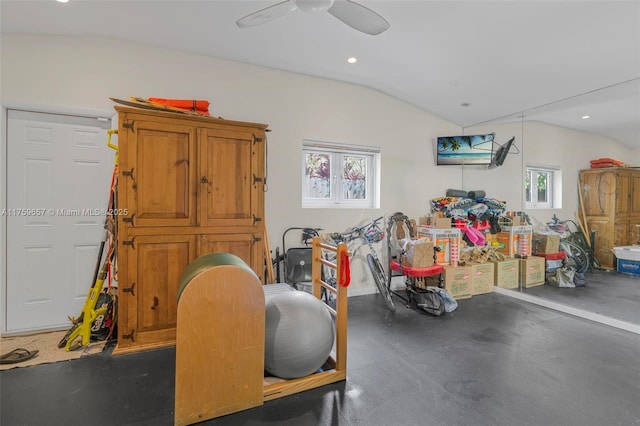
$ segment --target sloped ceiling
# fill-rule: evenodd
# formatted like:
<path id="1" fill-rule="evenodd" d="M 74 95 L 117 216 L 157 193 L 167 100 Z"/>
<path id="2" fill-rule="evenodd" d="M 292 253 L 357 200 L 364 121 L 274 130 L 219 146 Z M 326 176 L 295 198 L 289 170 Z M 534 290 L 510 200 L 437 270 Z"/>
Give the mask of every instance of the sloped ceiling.
<path id="1" fill-rule="evenodd" d="M 525 117 L 604 135 L 618 140 L 630 147 L 640 149 L 640 1 L 545 1 L 541 0 L 519 1 L 426 1 L 364 0 L 360 2 L 386 18 L 392 27 L 377 37 L 359 33 L 325 12 L 307 14 L 298 10 L 262 26 L 240 29 L 234 22 L 239 18 L 278 1 L 219 1 L 157 0 L 153 1 L 75 0 L 62 4 L 52 0 L 13 1 L 1 0 L 0 5 L 2 33 L 21 33 L 105 36 L 244 62 L 364 85 L 398 98 L 464 127 L 524 112 Z M 348 56 L 358 57 L 358 63 L 347 64 Z"/>

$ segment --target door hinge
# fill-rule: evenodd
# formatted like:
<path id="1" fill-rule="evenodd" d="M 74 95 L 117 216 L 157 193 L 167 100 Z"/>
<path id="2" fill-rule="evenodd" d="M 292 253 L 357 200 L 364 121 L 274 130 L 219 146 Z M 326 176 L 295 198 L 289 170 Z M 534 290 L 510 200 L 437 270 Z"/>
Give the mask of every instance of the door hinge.
<path id="1" fill-rule="evenodd" d="M 131 293 L 132 296 L 135 296 L 134 289 L 135 285 L 135 281 L 131 286 L 127 288 L 123 288 L 123 290 L 122 291 L 126 293 Z"/>
<path id="2" fill-rule="evenodd" d="M 262 182 L 263 180 L 262 178 L 258 177 L 254 174 L 253 175 L 253 184 L 256 184 L 258 182 Z"/>
<path id="3" fill-rule="evenodd" d="M 254 235 L 251 237 L 253 238 L 252 240 L 252 244 L 256 244 L 254 243 L 262 241 L 262 237 L 258 237 Z"/>
<path id="4" fill-rule="evenodd" d="M 133 166 L 130 171 L 123 171 L 120 173 L 124 176 L 129 177 L 135 180 L 133 174 L 134 170 Z"/>
<path id="5" fill-rule="evenodd" d="M 252 214 L 253 220 L 252 226 L 256 226 L 254 225 L 258 222 L 261 222 L 262 220 L 262 218 L 260 217 L 256 217 L 256 216 Z"/>
<path id="6" fill-rule="evenodd" d="M 134 213 L 130 216 L 132 217 L 125 217 L 121 220 L 125 223 L 129 223 L 133 228 L 135 226 L 134 221 L 135 213 Z"/>
<path id="7" fill-rule="evenodd" d="M 122 126 L 123 128 L 128 129 L 135 133 L 134 125 L 135 121 L 135 120 L 130 121 L 132 122 L 124 122 Z"/>
<path id="8" fill-rule="evenodd" d="M 133 342 L 135 342 L 134 336 L 135 330 L 134 328 L 129 334 L 124 334 L 122 335 L 122 339 L 129 339 Z"/>
<path id="9" fill-rule="evenodd" d="M 134 242 L 135 238 L 134 236 L 131 240 L 128 240 L 122 241 L 122 244 L 126 246 L 127 245 L 132 247 L 132 249 L 136 249 L 135 248 Z"/>
<path id="10" fill-rule="evenodd" d="M 263 138 L 255 134 L 252 134 L 253 145 L 254 144 L 264 141 L 263 140 Z"/>

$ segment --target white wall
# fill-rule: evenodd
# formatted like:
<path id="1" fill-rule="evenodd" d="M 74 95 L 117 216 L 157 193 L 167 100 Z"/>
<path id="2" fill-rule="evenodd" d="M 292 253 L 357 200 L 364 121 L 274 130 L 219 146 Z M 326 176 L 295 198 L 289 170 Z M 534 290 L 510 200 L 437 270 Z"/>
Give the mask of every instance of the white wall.
<path id="1" fill-rule="evenodd" d="M 2 49 L 1 99 L 3 107 L 24 106 L 39 110 L 66 112 L 112 110 L 113 104 L 109 97 L 129 99 L 128 96 L 208 99 L 211 103 L 210 114 L 229 119 L 267 123 L 272 131 L 268 135 L 268 192 L 266 196 L 266 218 L 272 250 L 281 245 L 283 230 L 293 226 L 321 227 L 328 231 L 342 231 L 363 221 L 387 213 L 403 211 L 414 218 L 428 210 L 428 200 L 461 183 L 459 175 L 454 169 L 435 169 L 430 140 L 439 135 L 459 132 L 460 128 L 408 104 L 368 88 L 188 53 L 161 49 L 108 39 L 26 35 L 3 35 Z M 308 139 L 378 146 L 382 149 L 382 179 L 381 208 L 377 211 L 304 209 L 300 207 L 301 142 Z M 356 261 L 352 267 L 352 294 L 373 290 L 371 279 L 364 283 L 361 275 L 363 263 Z M 290 241 L 288 248 L 301 243 Z"/>
<path id="2" fill-rule="evenodd" d="M 342 231 L 365 220 L 397 211 L 416 217 L 429 211 L 429 199 L 444 195 L 447 188 L 486 189 L 489 196 L 506 200 L 515 211 L 521 207 L 522 189 L 521 157 L 509 158 L 503 167 L 490 172 L 484 168 L 462 172 L 459 166 L 435 167 L 432 141 L 436 136 L 456 134 L 461 131 L 459 127 L 406 103 L 365 87 L 198 55 L 101 38 L 3 34 L 2 38 L 0 96 L 3 107 L 25 107 L 35 110 L 64 112 L 113 111 L 109 97 L 126 98 L 130 96 L 208 99 L 211 103 L 210 114 L 229 119 L 267 123 L 272 131 L 268 135 L 268 192 L 266 196 L 266 219 L 272 250 L 281 245 L 281 236 L 285 229 L 294 226 L 322 227 L 327 231 Z M 306 209 L 300 207 L 301 142 L 305 139 L 378 146 L 382 149 L 382 178 L 381 209 L 375 211 Z M 588 165 L 586 159 L 598 156 L 625 157 L 625 151 L 618 146 L 598 147 L 595 142 L 587 142 L 598 154 L 585 153 L 583 138 L 562 138 L 567 147 L 558 147 L 557 141 L 538 132 L 527 138 L 525 152 L 531 152 L 532 161 L 566 166 L 567 187 L 575 187 L 575 171 Z M 374 290 L 372 282 L 364 272 L 364 264 L 356 259 L 353 265 L 351 295 Z M 576 209 L 575 196 L 564 202 L 569 212 Z M 4 176 L 5 160 L 0 158 L 0 166 Z"/>

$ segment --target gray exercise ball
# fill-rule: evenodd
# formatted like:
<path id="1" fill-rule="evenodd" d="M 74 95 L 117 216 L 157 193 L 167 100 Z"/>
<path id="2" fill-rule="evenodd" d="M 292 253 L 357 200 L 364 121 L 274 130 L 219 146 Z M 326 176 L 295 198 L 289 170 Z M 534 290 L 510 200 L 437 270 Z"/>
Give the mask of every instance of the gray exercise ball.
<path id="1" fill-rule="evenodd" d="M 299 378 L 316 372 L 326 361 L 333 346 L 335 333 L 333 320 L 324 303 L 309 293 L 298 291 L 286 291 L 267 298 L 265 308 L 266 312 L 265 333 L 265 370 L 271 375 L 286 379 Z"/>

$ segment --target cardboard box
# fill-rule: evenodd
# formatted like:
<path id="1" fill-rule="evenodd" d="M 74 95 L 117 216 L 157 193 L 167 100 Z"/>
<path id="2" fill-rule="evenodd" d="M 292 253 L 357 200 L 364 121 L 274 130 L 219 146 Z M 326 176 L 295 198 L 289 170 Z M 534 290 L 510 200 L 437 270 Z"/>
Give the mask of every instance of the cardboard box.
<path id="1" fill-rule="evenodd" d="M 408 266 L 418 268 L 431 267 L 434 263 L 434 242 L 425 238 L 422 239 L 410 241 L 405 249 L 407 253 Z"/>
<path id="2" fill-rule="evenodd" d="M 461 230 L 457 228 L 440 229 L 434 228 L 430 228 L 418 226 L 418 238 L 426 238 L 433 242 L 435 247 L 441 249 L 436 254 L 435 264 L 446 266 L 451 264 L 450 254 L 451 252 L 451 241 L 453 240 L 457 241 L 458 249 L 461 245 Z"/>
<path id="3" fill-rule="evenodd" d="M 534 254 L 550 254 L 559 252 L 560 240 L 560 236 L 556 234 L 548 234 L 534 233 L 532 241 L 532 249 Z"/>
<path id="4" fill-rule="evenodd" d="M 418 288 L 425 289 L 429 286 L 436 287 L 440 287 L 441 285 L 439 275 L 432 275 L 434 276 L 420 277 L 416 277 L 414 281 L 414 285 Z M 444 285 L 444 272 L 443 275 L 443 280 L 442 285 Z"/>
<path id="5" fill-rule="evenodd" d="M 427 235 L 429 229 L 433 229 L 433 226 L 429 225 L 418 225 L 416 229 L 417 235 L 418 239 Z"/>
<path id="6" fill-rule="evenodd" d="M 622 259 L 618 258 L 617 263 L 617 271 L 621 273 L 625 273 L 635 275 L 640 275 L 640 260 L 634 260 Z"/>
<path id="7" fill-rule="evenodd" d="M 520 263 L 519 259 L 509 259 L 507 260 L 494 262 L 495 265 L 494 270 L 494 285 L 506 289 L 515 289 L 519 288 L 519 271 Z"/>
<path id="8" fill-rule="evenodd" d="M 446 218 L 427 216 L 422 216 L 418 218 L 417 226 L 425 228 L 447 229 L 452 227 L 452 222 L 451 218 Z"/>
<path id="9" fill-rule="evenodd" d="M 433 226 L 437 229 L 447 229 L 451 228 L 452 223 L 451 218 L 435 218 L 435 226 Z"/>
<path id="10" fill-rule="evenodd" d="M 523 216 L 513 216 L 512 218 L 512 222 L 513 226 L 519 226 L 526 225 L 526 222 Z"/>
<path id="11" fill-rule="evenodd" d="M 525 259 L 520 259 L 520 281 L 524 288 L 545 284 L 545 257 L 530 256 Z"/>
<path id="12" fill-rule="evenodd" d="M 491 245 L 495 250 L 510 257 L 523 254 L 527 256 L 531 255 L 531 244 L 533 231 L 533 227 L 530 225 L 520 226 L 502 227 L 502 232 L 497 233 L 496 236 L 497 245 Z"/>
<path id="13" fill-rule="evenodd" d="M 459 267 L 446 266 L 444 269 L 444 287 L 456 300 L 472 298 L 472 270 L 470 266 Z"/>
<path id="14" fill-rule="evenodd" d="M 477 295 L 493 292 L 495 274 L 494 273 L 494 263 L 490 262 L 484 263 L 470 263 L 472 279 L 472 295 Z"/>

